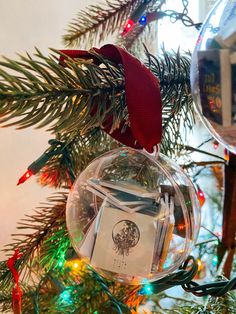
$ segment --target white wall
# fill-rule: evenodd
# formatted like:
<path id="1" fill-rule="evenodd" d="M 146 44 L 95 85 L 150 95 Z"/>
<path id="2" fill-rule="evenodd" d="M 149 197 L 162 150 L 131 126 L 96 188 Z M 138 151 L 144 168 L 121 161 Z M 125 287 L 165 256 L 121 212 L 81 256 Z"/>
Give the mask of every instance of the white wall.
<path id="1" fill-rule="evenodd" d="M 11 242 L 11 234 L 16 232 L 16 223 L 27 213 L 29 214 L 39 203 L 44 201 L 53 191 L 53 189 L 43 188 L 37 184 L 34 178 L 30 179 L 21 186 L 16 186 L 18 179 L 26 170 L 28 165 L 42 154 L 47 147 L 47 140 L 51 137 L 43 130 L 36 130 L 28 129 L 21 131 L 10 128 L 0 128 L 0 232 L 0 250 L 7 243 Z M 6 1 L 0 0 L 0 55 L 4 55 L 12 58 L 16 58 L 16 53 L 33 52 L 36 45 L 44 53 L 48 53 L 48 47 L 63 48 L 61 37 L 65 32 L 66 27 L 71 20 L 81 8 L 95 1 L 81 0 L 42 0 L 38 1 L 32 0 L 20 0 L 22 1 L 10 0 Z M 4 253 L 0 253 L 1 259 Z"/>

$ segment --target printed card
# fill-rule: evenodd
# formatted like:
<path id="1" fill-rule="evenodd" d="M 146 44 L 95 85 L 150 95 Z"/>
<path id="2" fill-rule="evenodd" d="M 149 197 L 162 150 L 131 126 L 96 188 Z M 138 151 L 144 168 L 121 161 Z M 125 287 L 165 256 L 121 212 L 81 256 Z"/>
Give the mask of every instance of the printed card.
<path id="1" fill-rule="evenodd" d="M 118 273 L 134 276 L 144 276 L 150 273 L 152 266 L 156 232 L 156 223 L 153 217 L 138 213 L 132 213 L 132 214 L 110 207 L 105 207 L 101 213 L 100 222 L 98 227 L 96 240 L 91 261 L 92 264 L 102 269 Z"/>

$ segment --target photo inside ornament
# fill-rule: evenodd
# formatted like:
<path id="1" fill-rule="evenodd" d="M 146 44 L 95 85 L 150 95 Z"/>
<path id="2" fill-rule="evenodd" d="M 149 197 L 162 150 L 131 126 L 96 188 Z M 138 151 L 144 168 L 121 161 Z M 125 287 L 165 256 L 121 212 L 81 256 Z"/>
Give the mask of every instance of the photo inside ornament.
<path id="1" fill-rule="evenodd" d="M 236 154 L 236 1 L 226 0 L 222 0 L 217 2 L 209 14 L 202 26 L 192 58 L 191 69 L 191 85 L 195 106 L 204 124 L 215 138 L 229 150 Z"/>
<path id="2" fill-rule="evenodd" d="M 129 284 L 138 284 L 156 280 L 176 270 L 186 258 L 190 251 L 198 233 L 199 225 L 199 211 L 197 198 L 193 186 L 181 169 L 171 163 L 167 157 L 160 154 L 156 160 L 149 154 L 129 148 L 120 148 L 109 152 L 94 160 L 78 177 L 68 197 L 66 216 L 67 226 L 75 251 L 102 275 Z"/>

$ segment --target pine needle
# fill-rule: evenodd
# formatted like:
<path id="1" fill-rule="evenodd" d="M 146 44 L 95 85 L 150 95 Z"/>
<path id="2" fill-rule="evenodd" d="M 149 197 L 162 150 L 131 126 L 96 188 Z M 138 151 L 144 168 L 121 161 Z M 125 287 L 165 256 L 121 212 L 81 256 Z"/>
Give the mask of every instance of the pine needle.
<path id="1" fill-rule="evenodd" d="M 79 44 L 80 48 L 85 46 L 90 47 L 104 40 L 108 36 L 119 30 L 123 27 L 131 13 L 134 9 L 142 3 L 142 0 L 124 0 L 120 1 L 116 0 L 108 0 L 101 4 L 88 6 L 86 10 L 79 12 L 76 18 L 73 19 L 68 28 L 67 33 L 63 38 L 64 43 L 68 46 L 75 46 Z"/>

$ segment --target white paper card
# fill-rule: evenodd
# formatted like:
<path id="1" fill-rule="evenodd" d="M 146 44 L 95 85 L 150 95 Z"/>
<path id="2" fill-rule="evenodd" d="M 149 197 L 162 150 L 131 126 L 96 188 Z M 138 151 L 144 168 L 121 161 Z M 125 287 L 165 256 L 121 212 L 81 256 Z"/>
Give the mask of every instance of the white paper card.
<path id="1" fill-rule="evenodd" d="M 95 230 L 96 220 L 94 220 L 91 225 L 87 233 L 84 238 L 84 240 L 81 244 L 79 248 L 80 253 L 82 256 L 91 257 L 94 244 L 95 238 Z"/>
<path id="2" fill-rule="evenodd" d="M 93 254 L 91 261 L 93 265 L 102 269 L 118 273 L 134 276 L 145 276 L 151 272 L 156 231 L 156 223 L 153 217 L 138 213 L 127 213 L 115 208 L 105 207 L 101 215 L 100 222 L 95 243 Z"/>
<path id="3" fill-rule="evenodd" d="M 98 214 L 95 219 L 94 219 L 85 236 L 84 235 L 84 239 L 80 245 L 79 250 L 81 255 L 84 256 L 91 258 L 92 253 L 93 251 L 95 239 L 100 218 L 103 208 L 101 208 Z"/>

